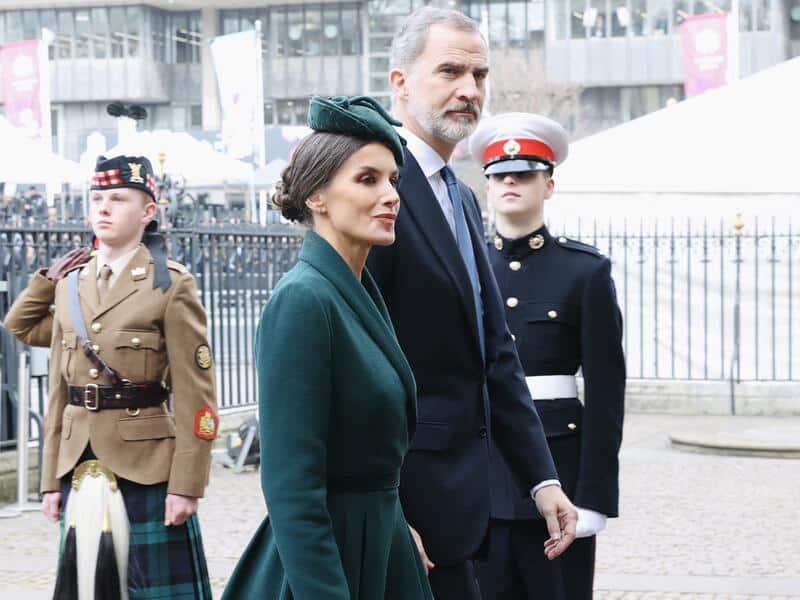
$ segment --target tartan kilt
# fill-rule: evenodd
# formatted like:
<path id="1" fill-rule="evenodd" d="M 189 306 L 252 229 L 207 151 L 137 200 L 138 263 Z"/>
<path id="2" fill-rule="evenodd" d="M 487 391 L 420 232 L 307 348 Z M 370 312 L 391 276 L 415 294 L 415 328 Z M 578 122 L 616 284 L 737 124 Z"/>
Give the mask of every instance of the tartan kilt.
<path id="1" fill-rule="evenodd" d="M 117 477 L 118 486 L 123 496 L 130 523 L 130 538 L 128 572 L 128 591 L 130 600 L 162 600 L 173 599 L 210 600 L 212 596 L 199 524 L 196 513 L 179 526 L 164 526 L 164 518 L 167 483 L 144 485 Z M 62 479 L 62 506 L 65 507 L 70 489 L 71 473 Z M 60 556 L 66 533 L 62 511 Z"/>

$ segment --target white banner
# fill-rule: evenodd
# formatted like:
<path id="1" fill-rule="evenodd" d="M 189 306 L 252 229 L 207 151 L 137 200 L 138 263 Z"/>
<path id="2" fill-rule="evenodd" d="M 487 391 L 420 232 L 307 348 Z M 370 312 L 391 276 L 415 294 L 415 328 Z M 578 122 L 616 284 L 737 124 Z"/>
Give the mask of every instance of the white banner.
<path id="1" fill-rule="evenodd" d="M 211 52 L 214 63 L 219 89 L 222 114 L 222 136 L 229 155 L 238 158 L 249 157 L 256 152 L 257 135 L 263 135 L 263 106 L 259 108 L 261 94 L 258 88 L 262 79 L 259 75 L 260 65 L 260 44 L 256 30 L 251 30 L 217 37 L 211 41 Z"/>

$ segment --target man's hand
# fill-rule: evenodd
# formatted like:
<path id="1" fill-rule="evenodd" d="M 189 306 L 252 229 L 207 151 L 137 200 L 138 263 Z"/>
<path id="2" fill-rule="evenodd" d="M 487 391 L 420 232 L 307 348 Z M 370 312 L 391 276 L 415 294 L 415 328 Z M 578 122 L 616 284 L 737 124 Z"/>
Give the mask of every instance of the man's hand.
<path id="1" fill-rule="evenodd" d="M 550 538 L 544 544 L 544 552 L 548 559 L 552 560 L 562 554 L 575 539 L 577 518 L 577 510 L 558 485 L 542 487 L 536 493 L 534 499 L 538 510 L 545 519 Z"/>
<path id="2" fill-rule="evenodd" d="M 85 263 L 89 261 L 91 257 L 91 249 L 87 248 L 77 248 L 70 251 L 63 256 L 57 259 L 49 268 L 45 273 L 45 277 L 49 280 L 55 283 L 62 279 L 65 273 L 74 267 Z"/>
<path id="3" fill-rule="evenodd" d="M 54 523 L 58 522 L 61 512 L 61 492 L 45 492 L 42 497 L 42 511 L 47 519 Z"/>
<path id="4" fill-rule="evenodd" d="M 416 545 L 422 562 L 427 574 L 433 569 L 435 565 L 430 560 L 427 555 L 425 550 L 420 536 L 418 532 L 413 528 L 409 525 L 409 529 L 411 533 L 413 539 Z"/>
<path id="5" fill-rule="evenodd" d="M 167 494 L 165 501 L 165 526 L 169 526 L 174 525 L 178 526 L 183 524 L 189 517 L 197 511 L 198 503 L 198 499 L 191 497 L 173 494 Z"/>

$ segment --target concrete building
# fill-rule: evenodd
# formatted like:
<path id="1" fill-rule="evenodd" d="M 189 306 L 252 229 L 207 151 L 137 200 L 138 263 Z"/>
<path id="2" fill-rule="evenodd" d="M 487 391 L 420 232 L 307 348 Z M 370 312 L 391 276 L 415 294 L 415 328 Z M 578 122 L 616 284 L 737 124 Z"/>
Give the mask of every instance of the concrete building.
<path id="1" fill-rule="evenodd" d="M 114 120 L 105 114 L 105 104 L 114 99 L 145 104 L 150 114 L 147 127 L 187 130 L 200 137 L 213 138 L 220 125 L 216 83 L 207 41 L 214 36 L 250 28 L 260 18 L 264 33 L 265 125 L 303 124 L 310 94 L 373 94 L 388 102 L 387 75 L 389 46 L 399 21 L 422 0 L 368 0 L 309 2 L 294 0 L 230 0 L 223 3 L 206 0 L 152 0 L 146 3 L 82 0 L 0 0 L 0 43 L 38 37 L 43 26 L 56 33 L 50 52 L 54 149 L 76 160 L 84 149 L 89 132 L 99 129 L 113 145 L 116 135 Z M 730 9 L 732 0 L 452 0 L 448 3 L 487 23 L 495 60 L 511 61 L 521 92 L 538 88 L 546 76 L 549 85 L 568 87 L 577 96 L 567 124 L 579 135 L 632 119 L 683 97 L 678 27 L 685 15 Z M 800 54 L 800 0 L 740 0 L 741 74 L 745 75 Z M 536 74 L 529 82 L 516 76 L 517 70 Z"/>

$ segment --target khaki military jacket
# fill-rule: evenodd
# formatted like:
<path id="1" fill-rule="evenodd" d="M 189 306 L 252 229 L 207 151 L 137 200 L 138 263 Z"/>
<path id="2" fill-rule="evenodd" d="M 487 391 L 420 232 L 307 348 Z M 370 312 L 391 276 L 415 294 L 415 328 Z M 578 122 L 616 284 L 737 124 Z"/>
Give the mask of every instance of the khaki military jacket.
<path id="1" fill-rule="evenodd" d="M 208 345 L 206 315 L 199 301 L 194 277 L 180 264 L 168 261 L 171 286 L 166 292 L 153 288 L 153 264 L 149 251 L 141 245 L 100 304 L 98 300 L 96 258 L 91 259 L 81 270 L 79 288 L 81 308 L 89 337 L 98 355 L 124 378 L 134 383 L 163 382 L 171 384 L 172 412 L 164 404 L 135 411 L 106 409 L 95 412 L 68 403 L 68 385 L 110 384 L 85 355 L 70 315 L 68 285 L 66 277 L 54 286 L 38 273 L 27 290 L 17 299 L 6 320 L 6 327 L 24 341 L 42 342 L 50 319 L 52 328 L 49 397 L 45 428 L 41 491 L 58 491 L 60 478 L 72 471 L 89 442 L 98 459 L 119 476 L 145 485 L 168 481 L 168 493 L 201 497 L 208 480 L 211 451 L 218 421 L 214 370 Z M 48 314 L 55 286 L 55 312 Z"/>

